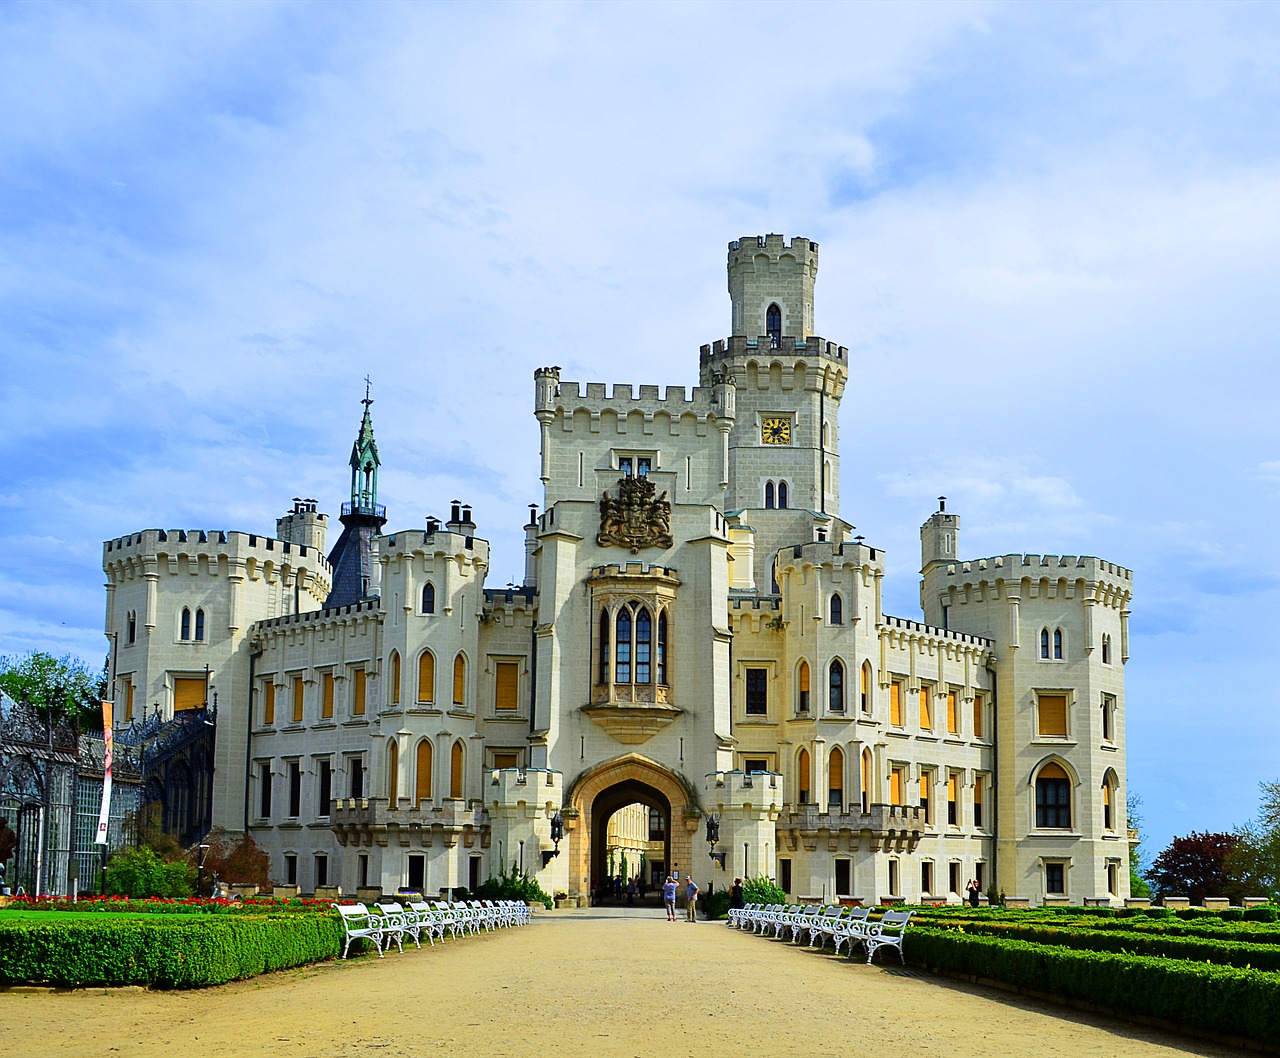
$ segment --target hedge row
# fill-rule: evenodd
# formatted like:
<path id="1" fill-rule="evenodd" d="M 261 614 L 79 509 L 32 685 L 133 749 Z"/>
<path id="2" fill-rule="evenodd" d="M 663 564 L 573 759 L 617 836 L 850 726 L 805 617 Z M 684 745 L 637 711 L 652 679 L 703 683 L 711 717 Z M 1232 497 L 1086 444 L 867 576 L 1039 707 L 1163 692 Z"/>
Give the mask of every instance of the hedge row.
<path id="1" fill-rule="evenodd" d="M 1280 974 L 1143 956 L 1077 951 L 1023 941 L 993 938 L 942 930 L 913 930 L 908 943 L 910 957 L 932 969 L 982 977 L 1015 985 L 1022 989 L 1090 1003 L 1123 1014 L 1152 1017 L 1186 1028 L 1224 1036 L 1241 1036 L 1272 1047 L 1280 1043 Z"/>
<path id="2" fill-rule="evenodd" d="M 0 920 L 0 982 L 66 985 L 144 985 L 169 988 L 205 987 L 337 956 L 341 949 L 342 926 L 335 916 L 305 915 L 237 917 L 229 916 L 158 916 L 150 920 L 106 920 L 91 916 L 52 923 Z"/>
<path id="3" fill-rule="evenodd" d="M 1247 922 L 1212 920 L 1186 921 L 1170 917 L 1156 920 L 1142 919 L 1110 919 L 1081 916 L 1073 917 L 1035 912 L 1008 911 L 1000 914 L 983 913 L 938 915 L 930 912 L 918 913 L 912 921 L 922 924 L 957 925 L 967 928 L 983 928 L 989 925 L 999 925 L 1003 927 L 1035 927 L 1100 932 L 1113 932 L 1224 941 L 1237 945 L 1280 946 L 1280 927 Z"/>
<path id="4" fill-rule="evenodd" d="M 1233 940 L 1144 931 L 1099 930 L 1090 928 L 1015 922 L 1003 923 L 982 922 L 955 926 L 921 923 L 922 930 L 962 930 L 968 934 L 1020 940 L 1084 951 L 1108 952 L 1207 962 L 1215 964 L 1280 972 L 1280 947 L 1273 943 L 1247 945 Z"/>

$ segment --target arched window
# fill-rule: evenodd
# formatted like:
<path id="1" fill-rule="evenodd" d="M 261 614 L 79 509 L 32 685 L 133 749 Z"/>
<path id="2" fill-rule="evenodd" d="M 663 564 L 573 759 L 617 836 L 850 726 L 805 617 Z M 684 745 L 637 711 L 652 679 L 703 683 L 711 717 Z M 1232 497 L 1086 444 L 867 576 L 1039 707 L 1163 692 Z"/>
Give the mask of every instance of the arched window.
<path id="1" fill-rule="evenodd" d="M 828 781 L 828 800 L 830 810 L 843 809 L 844 799 L 844 755 L 840 747 L 832 748 L 829 760 Z"/>
<path id="2" fill-rule="evenodd" d="M 872 691 L 872 671 L 869 661 L 864 661 L 861 670 L 860 703 L 861 711 L 868 715 L 871 711 Z"/>
<path id="3" fill-rule="evenodd" d="M 1071 824 L 1070 778 L 1061 765 L 1051 761 L 1041 768 L 1035 781 L 1036 807 L 1036 824 L 1037 828 L 1069 829 Z"/>
<path id="4" fill-rule="evenodd" d="M 1049 632 L 1047 628 L 1042 628 L 1040 635 L 1040 657 L 1043 659 L 1050 659 L 1049 636 Z"/>
<path id="5" fill-rule="evenodd" d="M 423 587 L 422 591 L 421 610 L 423 614 L 435 614 L 435 589 L 433 583 L 429 581 Z"/>
<path id="6" fill-rule="evenodd" d="M 136 642 L 137 620 L 136 611 L 129 611 L 127 618 L 127 643 L 132 644 Z"/>
<path id="7" fill-rule="evenodd" d="M 433 748 L 430 740 L 424 738 L 417 744 L 415 767 L 415 805 L 424 800 L 431 800 L 433 776 L 432 772 L 433 758 Z"/>
<path id="8" fill-rule="evenodd" d="M 418 671 L 417 702 L 422 703 L 434 703 L 434 689 L 435 671 L 434 656 L 429 650 L 425 650 L 419 658 Z"/>
<path id="9" fill-rule="evenodd" d="M 664 610 L 659 613 L 658 622 L 657 653 L 657 682 L 664 686 L 668 684 L 667 667 L 668 620 L 666 611 Z"/>
<path id="10" fill-rule="evenodd" d="M 617 616 L 614 679 L 616 683 L 631 683 L 632 641 L 632 617 L 630 607 L 623 606 Z"/>
<path id="11" fill-rule="evenodd" d="M 196 610 L 195 615 L 195 633 L 194 637 L 196 641 L 203 641 L 205 637 L 205 611 L 201 608 Z"/>
<path id="12" fill-rule="evenodd" d="M 1103 825 L 1105 830 L 1110 832 L 1117 830 L 1118 782 L 1114 770 L 1108 769 L 1103 778 L 1102 791 Z"/>
<path id="13" fill-rule="evenodd" d="M 799 803 L 804 804 L 811 802 L 811 763 L 810 756 L 807 750 L 802 748 L 797 757 L 798 783 L 798 795 Z"/>
<path id="14" fill-rule="evenodd" d="M 600 616 L 599 633 L 600 640 L 599 649 L 599 662 L 598 683 L 608 683 L 609 675 L 609 659 L 611 638 L 610 633 L 610 621 L 607 609 L 602 609 Z"/>
<path id="15" fill-rule="evenodd" d="M 1105 633 L 1102 638 L 1102 664 L 1111 664 L 1111 636 Z"/>
<path id="16" fill-rule="evenodd" d="M 465 752 L 462 740 L 454 741 L 451 753 L 450 782 L 450 798 L 461 799 L 463 795 L 464 756 Z"/>
<path id="17" fill-rule="evenodd" d="M 861 809 L 863 813 L 869 812 L 873 770 L 872 765 L 872 755 L 870 749 L 864 749 L 861 758 L 860 788 L 861 804 Z"/>
<path id="18" fill-rule="evenodd" d="M 395 739 L 388 739 L 386 754 L 386 795 L 391 807 L 395 808 L 398 798 L 398 747 Z"/>
<path id="19" fill-rule="evenodd" d="M 466 660 L 464 654 L 458 653 L 455 658 L 453 673 L 453 704 L 458 705 L 464 704 L 465 700 L 466 672 Z"/>
<path id="20" fill-rule="evenodd" d="M 765 508 L 770 509 L 775 508 L 775 487 L 772 481 L 765 482 Z"/>
<path id="21" fill-rule="evenodd" d="M 829 709 L 833 712 L 841 712 L 845 711 L 844 682 L 845 669 L 842 662 L 838 659 L 833 659 L 829 668 Z"/>
<path id="22" fill-rule="evenodd" d="M 1063 633 L 1061 628 L 1056 628 L 1053 634 L 1053 658 L 1056 660 L 1062 660 L 1064 655 L 1063 652 Z"/>
<path id="23" fill-rule="evenodd" d="M 771 348 L 779 348 L 782 334 L 781 309 L 777 304 L 773 302 L 766 311 L 766 334 L 769 339 Z"/>
<path id="24" fill-rule="evenodd" d="M 843 605 L 842 598 L 838 593 L 834 593 L 831 598 L 830 603 L 830 623 L 833 625 L 841 625 L 843 622 Z"/>
<path id="25" fill-rule="evenodd" d="M 808 713 L 810 706 L 810 668 L 807 660 L 802 659 L 799 664 L 798 677 L 798 695 L 797 712 Z"/>
<path id="26" fill-rule="evenodd" d="M 189 608 L 184 607 L 181 612 L 180 627 L 180 638 L 188 641 L 191 637 L 191 612 Z"/>
<path id="27" fill-rule="evenodd" d="M 788 487 L 786 481 L 779 481 L 777 488 L 777 505 L 779 509 L 786 509 L 788 506 Z"/>
<path id="28" fill-rule="evenodd" d="M 636 684 L 648 684 L 651 680 L 652 636 L 652 621 L 647 608 L 641 607 L 636 616 L 635 680 Z"/>
<path id="29" fill-rule="evenodd" d="M 390 689 L 391 703 L 395 705 L 400 704 L 401 696 L 401 658 L 398 652 L 393 650 L 391 655 L 389 668 L 391 685 Z"/>

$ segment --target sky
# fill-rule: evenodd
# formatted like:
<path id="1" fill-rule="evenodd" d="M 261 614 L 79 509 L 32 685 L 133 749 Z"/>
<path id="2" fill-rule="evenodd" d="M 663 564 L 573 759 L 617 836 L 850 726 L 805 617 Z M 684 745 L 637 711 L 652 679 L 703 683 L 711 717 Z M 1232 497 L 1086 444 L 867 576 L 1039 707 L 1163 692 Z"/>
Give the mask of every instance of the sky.
<path id="1" fill-rule="evenodd" d="M 1093 554 L 1135 570 L 1127 683 L 1128 793 L 1140 797 L 1147 859 L 1176 835 L 1235 828 L 1257 813 L 1259 781 L 1280 779 L 1280 729 L 1272 701 L 1280 580 L 1271 531 L 1280 519 L 1277 329 L 1280 243 L 1280 4 L 954 3 L 184 3 L 0 4 L 0 445 L 0 655 L 42 650 L 100 661 L 105 652 L 101 541 L 149 527 L 268 531 L 298 495 L 337 515 L 368 373 L 390 530 L 418 527 L 460 498 L 493 544 L 491 586 L 521 578 L 527 504 L 541 502 L 532 371 L 556 363 L 566 380 L 694 386 L 700 345 L 729 334 L 725 249 L 731 239 L 774 231 L 820 243 L 815 330 L 850 348 L 850 377 L 842 407 L 841 513 L 887 555 L 886 611 L 918 617 L 919 527 L 943 494 L 961 519 L 960 554 Z"/>

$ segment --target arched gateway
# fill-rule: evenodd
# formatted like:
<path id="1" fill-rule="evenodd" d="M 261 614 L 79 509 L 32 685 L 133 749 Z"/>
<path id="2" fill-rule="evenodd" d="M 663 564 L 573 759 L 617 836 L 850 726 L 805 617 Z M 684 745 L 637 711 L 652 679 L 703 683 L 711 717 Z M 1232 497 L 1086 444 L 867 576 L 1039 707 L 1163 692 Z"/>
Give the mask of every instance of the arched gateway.
<path id="1" fill-rule="evenodd" d="M 696 794 L 684 779 L 646 757 L 632 753 L 606 762 L 580 775 L 566 792 L 565 801 L 578 820 L 569 832 L 569 876 L 574 887 L 583 894 L 589 891 L 592 877 L 603 878 L 607 871 L 605 863 L 605 835 L 608 819 L 618 810 L 636 802 L 656 809 L 667 818 L 665 857 L 668 870 L 685 869 L 693 863 L 692 846 L 700 817 Z"/>

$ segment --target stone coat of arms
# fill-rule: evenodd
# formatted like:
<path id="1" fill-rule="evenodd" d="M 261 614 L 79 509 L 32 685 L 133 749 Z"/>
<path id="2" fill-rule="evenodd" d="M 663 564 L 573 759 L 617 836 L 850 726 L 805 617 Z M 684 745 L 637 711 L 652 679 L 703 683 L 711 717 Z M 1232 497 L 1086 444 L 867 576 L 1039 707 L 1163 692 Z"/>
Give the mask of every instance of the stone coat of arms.
<path id="1" fill-rule="evenodd" d="M 618 546 L 627 548 L 633 553 L 648 547 L 669 548 L 674 545 L 670 530 L 671 505 L 664 490 L 660 496 L 655 496 L 656 486 L 646 477 L 625 477 L 619 479 L 617 497 L 605 490 L 600 501 L 601 526 L 595 542 L 601 546 Z"/>

